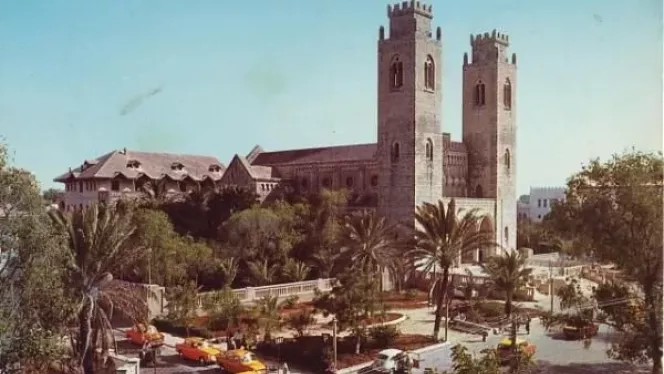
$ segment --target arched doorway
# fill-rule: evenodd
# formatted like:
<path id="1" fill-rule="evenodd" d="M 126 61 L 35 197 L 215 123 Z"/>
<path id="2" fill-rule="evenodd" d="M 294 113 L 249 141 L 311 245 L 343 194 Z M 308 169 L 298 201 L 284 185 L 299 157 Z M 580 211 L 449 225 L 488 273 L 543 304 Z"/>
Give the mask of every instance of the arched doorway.
<path id="1" fill-rule="evenodd" d="M 475 189 L 475 197 L 478 198 L 483 198 L 483 191 L 482 186 L 478 184 Z"/>

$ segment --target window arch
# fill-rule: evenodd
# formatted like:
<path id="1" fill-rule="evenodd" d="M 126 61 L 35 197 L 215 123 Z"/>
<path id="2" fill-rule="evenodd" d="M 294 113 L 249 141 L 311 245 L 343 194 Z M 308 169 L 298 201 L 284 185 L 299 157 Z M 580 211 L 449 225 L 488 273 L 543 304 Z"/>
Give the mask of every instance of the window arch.
<path id="1" fill-rule="evenodd" d="M 309 186 L 309 180 L 307 178 L 303 178 L 301 181 L 301 186 L 302 190 L 307 190 Z"/>
<path id="2" fill-rule="evenodd" d="M 322 181 L 322 186 L 326 188 L 331 187 L 332 183 L 332 181 L 330 177 L 324 177 Z"/>
<path id="3" fill-rule="evenodd" d="M 480 81 L 476 84 L 474 92 L 474 97 L 475 105 L 477 106 L 481 106 L 485 105 L 485 84 L 481 81 Z"/>
<path id="4" fill-rule="evenodd" d="M 426 140 L 425 151 L 426 160 L 429 161 L 433 161 L 433 143 L 431 139 L 430 138 Z"/>
<path id="5" fill-rule="evenodd" d="M 400 88 L 403 84 L 403 63 L 400 59 L 399 56 L 395 56 L 392 60 L 390 68 L 390 86 L 392 89 L 396 89 Z"/>
<path id="6" fill-rule="evenodd" d="M 400 154 L 400 146 L 398 142 L 394 142 L 392 145 L 391 152 L 391 160 L 392 162 L 396 162 L 399 160 Z"/>
<path id="7" fill-rule="evenodd" d="M 479 198 L 483 198 L 483 191 L 482 186 L 478 184 L 476 187 L 475 192 L 475 197 Z"/>
<path id="8" fill-rule="evenodd" d="M 504 229 L 504 238 L 507 246 L 507 242 L 509 241 L 509 230 L 507 226 Z"/>
<path id="9" fill-rule="evenodd" d="M 512 89 L 510 79 L 509 81 L 509 77 L 505 82 L 503 88 L 503 94 L 504 108 L 507 110 L 511 110 L 512 98 Z"/>
<path id="10" fill-rule="evenodd" d="M 370 180 L 371 186 L 376 187 L 378 185 L 379 179 L 377 175 L 373 175 Z"/>
<path id="11" fill-rule="evenodd" d="M 354 184 L 354 178 L 351 176 L 350 176 L 346 178 L 346 184 L 347 188 L 352 188 Z"/>
<path id="12" fill-rule="evenodd" d="M 425 88 L 429 90 L 435 90 L 435 64 L 432 56 L 428 55 L 425 62 L 424 67 L 424 72 Z"/>
<path id="13" fill-rule="evenodd" d="M 509 149 L 507 149 L 505 150 L 504 159 L 505 165 L 508 171 L 510 169 L 511 165 L 511 155 Z"/>

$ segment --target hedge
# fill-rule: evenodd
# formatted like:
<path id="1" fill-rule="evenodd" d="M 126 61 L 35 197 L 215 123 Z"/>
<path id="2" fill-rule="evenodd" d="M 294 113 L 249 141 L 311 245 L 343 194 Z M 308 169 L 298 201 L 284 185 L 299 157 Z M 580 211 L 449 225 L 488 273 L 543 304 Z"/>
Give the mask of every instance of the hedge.
<path id="1" fill-rule="evenodd" d="M 214 335 L 211 331 L 206 328 L 190 327 L 187 331 L 187 328 L 179 324 L 174 323 L 168 320 L 158 319 L 154 319 L 152 323 L 158 331 L 167 333 L 175 336 L 182 337 L 194 336 L 209 339 L 214 337 Z"/>

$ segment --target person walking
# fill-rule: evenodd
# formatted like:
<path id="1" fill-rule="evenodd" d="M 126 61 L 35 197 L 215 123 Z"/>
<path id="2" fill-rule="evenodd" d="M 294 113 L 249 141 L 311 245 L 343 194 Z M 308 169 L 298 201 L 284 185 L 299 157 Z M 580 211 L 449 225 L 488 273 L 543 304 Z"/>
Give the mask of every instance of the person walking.
<path id="1" fill-rule="evenodd" d="M 525 327 L 527 335 L 531 334 L 530 333 L 530 326 L 531 320 L 530 316 L 528 316 L 525 324 Z"/>

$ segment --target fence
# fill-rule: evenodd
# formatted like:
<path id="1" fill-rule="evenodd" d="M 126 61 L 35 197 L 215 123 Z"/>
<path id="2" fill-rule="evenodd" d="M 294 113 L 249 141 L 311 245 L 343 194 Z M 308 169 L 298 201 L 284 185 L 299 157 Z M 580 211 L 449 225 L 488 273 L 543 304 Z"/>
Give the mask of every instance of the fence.
<path id="1" fill-rule="evenodd" d="M 313 297 L 316 289 L 325 292 L 331 291 L 336 280 L 333 278 L 322 279 L 273 285 L 257 287 L 250 287 L 232 290 L 242 303 L 252 303 L 265 297 L 277 297 L 281 299 L 296 296 L 301 299 Z M 210 292 L 198 293 L 198 306 L 202 308 L 202 302 L 205 297 L 214 294 L 214 291 Z"/>

